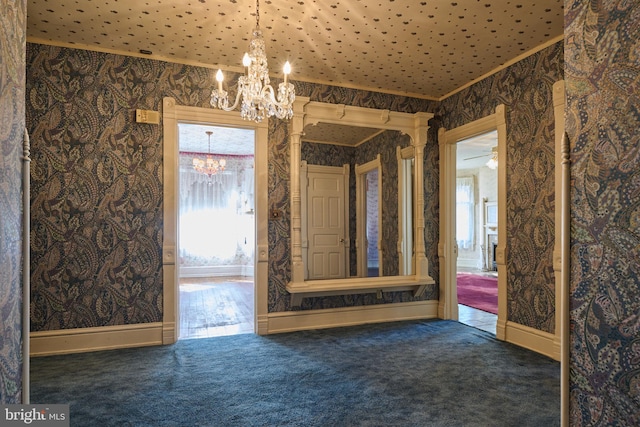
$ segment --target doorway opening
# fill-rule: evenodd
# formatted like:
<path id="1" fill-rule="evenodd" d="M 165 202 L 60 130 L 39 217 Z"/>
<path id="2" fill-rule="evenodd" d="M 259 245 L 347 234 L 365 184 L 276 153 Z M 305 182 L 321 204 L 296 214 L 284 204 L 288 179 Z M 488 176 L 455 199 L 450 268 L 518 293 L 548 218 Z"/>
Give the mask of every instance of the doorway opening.
<path id="1" fill-rule="evenodd" d="M 201 338 L 248 333 L 253 333 L 255 329 L 255 283 L 254 276 L 256 229 L 255 214 L 255 129 L 178 122 L 178 160 L 179 164 L 177 204 L 178 228 L 178 323 L 179 339 Z"/>
<path id="2" fill-rule="evenodd" d="M 462 323 L 496 334 L 498 307 L 498 270 L 495 256 L 498 238 L 497 205 L 498 207 L 497 163 L 495 157 L 498 138 L 496 130 L 459 141 L 456 145 L 456 179 L 455 196 L 456 226 L 455 243 L 457 247 L 456 276 L 458 307 L 458 320 Z"/>

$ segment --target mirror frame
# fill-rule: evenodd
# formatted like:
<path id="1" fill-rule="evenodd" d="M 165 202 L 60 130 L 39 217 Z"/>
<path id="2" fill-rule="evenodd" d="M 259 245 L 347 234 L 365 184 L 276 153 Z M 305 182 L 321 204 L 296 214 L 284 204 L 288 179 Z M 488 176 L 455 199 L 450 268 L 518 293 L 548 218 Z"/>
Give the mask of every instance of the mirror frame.
<path id="1" fill-rule="evenodd" d="M 291 215 L 291 281 L 286 287 L 292 296 L 292 305 L 299 305 L 302 297 L 353 294 L 394 290 L 413 290 L 415 296 L 421 295 L 428 284 L 436 283 L 428 274 L 428 261 L 426 257 L 424 233 L 425 226 L 424 208 L 414 209 L 415 270 L 413 275 L 401 276 L 363 277 L 305 281 L 302 251 L 301 187 L 300 182 L 301 152 L 301 143 L 305 126 L 323 123 L 375 128 L 383 130 L 395 130 L 410 136 L 415 162 L 414 180 L 415 207 L 424 207 L 423 172 L 424 148 L 427 142 L 428 120 L 433 117 L 433 113 L 419 112 L 414 114 L 312 101 L 307 97 L 296 97 L 290 135 L 290 193 Z"/>
<path id="2" fill-rule="evenodd" d="M 362 217 L 361 213 L 367 213 L 367 200 L 366 181 L 368 173 L 377 170 L 378 172 L 378 191 L 376 207 L 377 211 L 377 220 L 378 238 L 375 242 L 376 251 L 379 259 L 378 277 L 383 276 L 383 268 L 382 239 L 381 235 L 382 231 L 382 218 L 383 214 L 381 193 L 383 175 L 381 161 L 381 155 L 378 153 L 375 159 L 360 165 L 355 164 L 356 202 L 356 221 L 357 277 L 367 277 L 368 246 L 373 242 L 368 242 L 366 230 L 367 228 L 367 221 Z"/>
<path id="3" fill-rule="evenodd" d="M 403 237 L 402 241 L 398 241 L 399 267 L 400 275 L 405 271 L 414 272 L 413 248 L 415 237 L 415 231 L 413 225 L 416 195 L 413 187 L 414 151 L 414 147 L 410 146 L 403 148 L 396 146 L 396 156 L 398 164 L 398 225 L 399 235 Z M 410 174 L 410 180 L 412 184 L 410 189 L 411 193 L 411 222 L 409 225 L 405 220 L 408 216 L 405 210 L 408 207 L 406 201 L 408 192 L 405 183 L 407 179 L 406 174 Z M 408 172 L 405 168 L 408 160 L 411 168 Z M 411 234 L 407 231 L 411 228 Z"/>

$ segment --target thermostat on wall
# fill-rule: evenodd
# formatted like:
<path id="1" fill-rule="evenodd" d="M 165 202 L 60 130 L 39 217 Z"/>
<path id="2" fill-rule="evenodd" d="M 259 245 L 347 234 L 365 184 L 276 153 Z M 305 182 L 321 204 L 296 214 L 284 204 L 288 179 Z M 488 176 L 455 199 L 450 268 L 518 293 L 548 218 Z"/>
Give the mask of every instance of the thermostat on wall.
<path id="1" fill-rule="evenodd" d="M 136 122 L 141 123 L 155 124 L 159 124 L 159 118 L 160 120 L 159 112 L 151 110 L 146 110 L 136 109 Z"/>

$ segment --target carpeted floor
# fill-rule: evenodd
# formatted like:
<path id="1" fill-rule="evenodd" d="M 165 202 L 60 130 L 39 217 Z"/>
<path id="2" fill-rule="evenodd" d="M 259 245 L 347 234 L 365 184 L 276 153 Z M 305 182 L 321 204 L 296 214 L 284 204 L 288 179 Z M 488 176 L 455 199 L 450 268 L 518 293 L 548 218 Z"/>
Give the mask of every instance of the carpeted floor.
<path id="1" fill-rule="evenodd" d="M 497 277 L 467 273 L 457 273 L 457 287 L 458 303 L 495 314 L 498 314 L 498 288 Z"/>
<path id="2" fill-rule="evenodd" d="M 559 363 L 527 350 L 495 340 L 490 334 L 452 321 L 436 320 L 390 323 L 262 336 L 251 334 L 181 341 L 174 345 L 35 358 L 31 362 L 31 400 L 35 403 L 70 403 L 71 426 L 459 426 L 558 426 L 560 409 Z"/>

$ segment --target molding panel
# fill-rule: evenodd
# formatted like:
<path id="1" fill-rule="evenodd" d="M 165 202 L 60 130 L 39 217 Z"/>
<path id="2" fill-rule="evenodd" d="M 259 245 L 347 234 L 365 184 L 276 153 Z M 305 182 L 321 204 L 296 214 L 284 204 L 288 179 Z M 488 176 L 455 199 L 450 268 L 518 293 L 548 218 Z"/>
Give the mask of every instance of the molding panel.
<path id="1" fill-rule="evenodd" d="M 30 333 L 31 348 L 30 357 L 108 350 L 122 348 L 160 345 L 163 341 L 163 326 L 161 322 L 154 323 L 73 329 L 35 332 Z"/>
<path id="2" fill-rule="evenodd" d="M 376 323 L 437 318 L 438 301 L 418 301 L 415 302 L 373 305 L 369 306 L 316 310 L 295 311 L 276 313 L 270 313 L 268 317 L 268 333 L 271 334 L 305 330 L 309 330 L 358 325 L 370 323 Z"/>
<path id="3" fill-rule="evenodd" d="M 505 329 L 505 340 L 508 342 L 530 350 L 542 354 L 555 360 L 560 362 L 560 353 L 558 348 L 555 343 L 555 335 L 547 332 L 542 331 L 515 323 L 507 321 Z"/>

